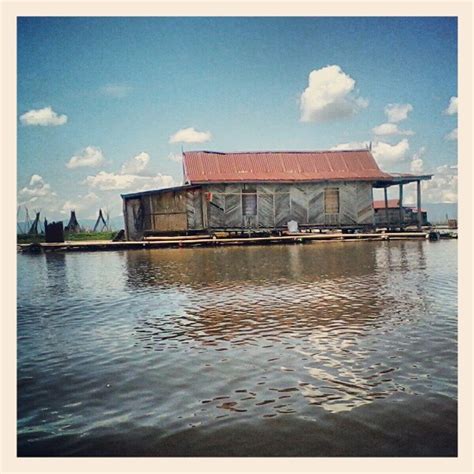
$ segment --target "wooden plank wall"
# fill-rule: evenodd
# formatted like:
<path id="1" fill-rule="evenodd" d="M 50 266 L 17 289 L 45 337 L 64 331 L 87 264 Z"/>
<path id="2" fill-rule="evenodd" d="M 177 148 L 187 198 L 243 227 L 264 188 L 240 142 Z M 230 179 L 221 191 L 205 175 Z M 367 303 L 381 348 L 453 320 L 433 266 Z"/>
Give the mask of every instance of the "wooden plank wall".
<path id="1" fill-rule="evenodd" d="M 315 225 L 324 222 L 325 218 L 324 207 L 324 187 L 317 185 L 319 186 L 308 186 L 306 194 L 308 199 L 308 223 Z"/>
<path id="2" fill-rule="evenodd" d="M 258 227 L 263 228 L 273 228 L 275 219 L 274 210 L 275 194 L 266 191 L 259 194 L 258 195 L 257 205 L 258 209 Z"/>
<path id="3" fill-rule="evenodd" d="M 373 225 L 374 223 L 373 196 L 373 191 L 372 187 L 370 183 L 360 183 L 357 187 L 356 198 L 357 220 L 358 224 Z"/>
<path id="4" fill-rule="evenodd" d="M 289 191 L 290 189 L 288 185 L 275 185 L 273 189 L 274 197 L 274 221 L 275 227 L 281 227 L 286 226 L 290 216 L 291 210 L 291 204 L 290 195 Z M 269 192 L 271 188 L 269 184 L 267 187 L 267 192 Z"/>
<path id="5" fill-rule="evenodd" d="M 308 186 L 303 184 L 299 185 L 294 184 L 289 187 L 290 191 L 290 212 L 289 216 L 291 220 L 294 220 L 300 224 L 308 224 L 308 201 L 307 197 L 306 190 Z"/>
<path id="6" fill-rule="evenodd" d="M 339 188 L 339 195 L 340 213 L 339 218 L 340 222 L 349 225 L 354 225 L 358 224 L 358 220 L 357 197 L 357 191 L 359 185 L 352 183 L 348 183 L 343 186 Z"/>
<path id="7" fill-rule="evenodd" d="M 306 184 L 267 184 L 247 185 L 243 184 L 211 185 L 191 189 L 148 194 L 135 198 L 125 199 L 124 208 L 127 232 L 129 240 L 140 240 L 146 231 L 154 231 L 158 232 L 212 229 L 240 229 L 245 228 L 260 229 L 286 228 L 288 221 L 295 220 L 301 226 L 350 225 L 372 225 L 374 218 L 372 203 L 372 187 L 370 183 L 359 182 Z M 339 214 L 326 214 L 324 207 L 324 191 L 326 187 L 339 188 Z M 246 192 L 257 192 L 257 216 L 243 216 L 242 192 L 246 186 Z M 206 197 L 208 192 L 213 196 L 210 202 Z"/>
<path id="8" fill-rule="evenodd" d="M 144 194 L 135 198 L 129 198 L 124 200 L 124 217 L 126 224 L 128 240 L 141 240 L 146 232 L 179 232 L 188 230 L 188 221 L 191 228 L 203 229 L 203 218 L 201 198 L 201 189 L 190 189 Z"/>
<path id="9" fill-rule="evenodd" d="M 349 226 L 354 225 L 372 225 L 374 217 L 372 203 L 372 183 L 358 182 L 350 182 L 340 183 L 329 182 L 325 183 L 271 184 L 261 184 L 251 185 L 255 188 L 257 195 L 257 216 L 244 216 L 242 206 L 242 190 L 246 187 L 248 192 L 250 184 L 231 184 L 207 185 L 205 190 L 212 195 L 211 201 L 207 203 L 206 208 L 209 228 L 229 229 L 248 228 L 282 228 L 287 226 L 288 221 L 293 220 L 304 226 L 312 225 L 316 226 L 333 225 Z M 339 214 L 326 214 L 324 207 L 324 190 L 329 187 L 339 189 Z"/>
<path id="10" fill-rule="evenodd" d="M 203 219 L 202 196 L 202 190 L 198 188 L 186 190 L 186 202 L 187 224 L 188 229 L 203 229 Z"/>
<path id="11" fill-rule="evenodd" d="M 183 231 L 187 230 L 187 205 L 186 192 L 181 190 L 146 195 L 143 200 L 145 209 L 145 230 L 162 232 L 171 231 Z"/>
<path id="12" fill-rule="evenodd" d="M 208 190 L 212 193 L 212 198 L 208 202 L 208 226 L 211 228 L 222 228 L 226 226 L 224 207 L 225 209 L 225 185 L 215 185 Z"/>
<path id="13" fill-rule="evenodd" d="M 388 224 L 395 227 L 400 224 L 400 213 L 398 208 L 394 209 L 395 208 L 388 208 Z M 383 226 L 387 225 L 386 213 L 385 209 L 380 209 L 375 212 L 375 221 L 376 225 Z M 409 213 L 403 208 L 403 223 L 407 225 L 412 223 L 410 217 Z M 416 220 L 413 222 L 416 223 Z"/>
<path id="14" fill-rule="evenodd" d="M 143 210 L 141 206 L 141 198 L 125 199 L 124 202 L 124 216 L 126 231 L 126 238 L 129 240 L 140 240 L 143 236 Z"/>

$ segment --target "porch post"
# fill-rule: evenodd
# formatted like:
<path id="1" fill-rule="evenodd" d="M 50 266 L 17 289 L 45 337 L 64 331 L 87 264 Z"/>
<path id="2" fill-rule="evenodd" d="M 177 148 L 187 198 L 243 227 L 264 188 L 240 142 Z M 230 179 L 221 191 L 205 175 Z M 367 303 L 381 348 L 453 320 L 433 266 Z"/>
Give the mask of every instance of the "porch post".
<path id="1" fill-rule="evenodd" d="M 399 218 L 400 230 L 402 230 L 403 226 L 403 185 L 401 182 L 399 185 Z"/>
<path id="2" fill-rule="evenodd" d="M 421 181 L 417 179 L 417 208 L 418 226 L 418 230 L 421 230 L 422 225 L 422 221 L 421 202 Z"/>
<path id="3" fill-rule="evenodd" d="M 384 209 L 385 213 L 385 217 L 386 225 L 387 230 L 389 230 L 389 220 L 388 205 L 387 188 L 385 185 L 384 190 L 384 203 L 385 207 Z"/>

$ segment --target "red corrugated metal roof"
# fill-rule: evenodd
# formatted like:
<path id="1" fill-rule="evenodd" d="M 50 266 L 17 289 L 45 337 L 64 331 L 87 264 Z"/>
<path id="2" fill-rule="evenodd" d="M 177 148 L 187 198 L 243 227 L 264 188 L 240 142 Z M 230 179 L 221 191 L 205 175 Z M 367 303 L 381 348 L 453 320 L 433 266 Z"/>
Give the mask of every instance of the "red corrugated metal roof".
<path id="1" fill-rule="evenodd" d="M 225 153 L 206 151 L 183 152 L 183 164 L 186 184 L 252 181 L 254 182 L 269 181 L 291 182 L 296 181 L 341 180 L 385 180 L 393 178 L 390 174 L 381 171 L 369 150 L 355 150 L 349 151 L 280 152 L 251 152 Z"/>
<path id="2" fill-rule="evenodd" d="M 399 209 L 399 199 L 389 199 L 388 201 L 387 199 L 388 208 L 391 209 Z M 385 207 L 385 201 L 383 200 L 377 200 L 373 202 L 373 205 L 374 209 L 384 209 Z M 404 208 L 411 209 L 416 212 L 417 212 L 417 208 L 415 206 L 403 205 Z M 427 212 L 426 209 L 421 208 L 421 212 Z"/>
<path id="3" fill-rule="evenodd" d="M 387 199 L 388 208 L 399 208 L 399 199 L 389 199 L 388 201 Z M 377 200 L 373 202 L 373 205 L 374 209 L 384 209 L 385 207 L 385 201 L 383 200 Z"/>

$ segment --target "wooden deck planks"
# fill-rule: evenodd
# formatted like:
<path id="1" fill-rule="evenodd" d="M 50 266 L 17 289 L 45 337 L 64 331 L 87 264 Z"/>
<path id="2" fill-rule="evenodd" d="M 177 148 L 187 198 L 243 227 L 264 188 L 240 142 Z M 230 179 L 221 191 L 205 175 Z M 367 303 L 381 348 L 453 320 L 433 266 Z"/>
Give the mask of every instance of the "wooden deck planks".
<path id="1" fill-rule="evenodd" d="M 104 241 L 85 241 L 56 243 L 22 244 L 18 245 L 19 251 L 30 251 L 37 250 L 41 251 L 56 250 L 70 251 L 107 250 L 113 250 L 139 248 L 155 248 L 175 246 L 183 247 L 191 245 L 223 245 L 242 244 L 291 243 L 310 241 L 344 241 L 387 240 L 426 239 L 427 235 L 425 232 L 406 232 L 404 233 L 390 233 L 376 234 L 372 233 L 362 234 L 340 234 L 342 233 L 320 234 L 301 233 L 289 235 L 264 237 L 213 238 L 206 237 L 202 238 L 192 238 L 192 236 L 187 236 L 178 240 L 174 237 L 166 240 L 126 241 L 122 242 Z"/>

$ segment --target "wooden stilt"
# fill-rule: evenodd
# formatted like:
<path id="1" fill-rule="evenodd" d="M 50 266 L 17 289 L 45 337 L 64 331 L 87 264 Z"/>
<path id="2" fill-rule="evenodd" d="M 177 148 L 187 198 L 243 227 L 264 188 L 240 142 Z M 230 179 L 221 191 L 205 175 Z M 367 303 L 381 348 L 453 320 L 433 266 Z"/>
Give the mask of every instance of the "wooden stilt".
<path id="1" fill-rule="evenodd" d="M 403 210 L 403 185 L 401 182 L 399 185 L 399 220 L 400 230 L 403 230 L 404 219 Z"/>
<path id="2" fill-rule="evenodd" d="M 421 182 L 419 179 L 417 182 L 417 208 L 418 226 L 418 230 L 421 230 L 422 225 L 422 221 L 421 202 Z"/>
<path id="3" fill-rule="evenodd" d="M 387 187 L 384 187 L 384 198 L 385 210 L 385 214 L 386 226 L 387 230 L 390 230 L 389 219 L 388 200 L 387 191 Z"/>

